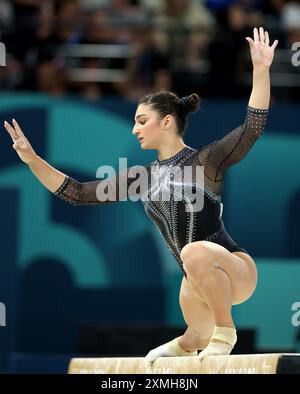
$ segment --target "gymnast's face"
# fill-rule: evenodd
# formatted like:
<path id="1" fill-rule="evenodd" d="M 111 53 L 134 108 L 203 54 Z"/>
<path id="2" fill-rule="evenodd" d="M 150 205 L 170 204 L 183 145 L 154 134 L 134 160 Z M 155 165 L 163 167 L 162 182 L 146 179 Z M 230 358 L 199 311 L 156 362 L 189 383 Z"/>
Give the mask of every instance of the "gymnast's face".
<path id="1" fill-rule="evenodd" d="M 161 119 L 157 111 L 152 109 L 151 105 L 140 104 L 136 110 L 135 119 L 135 124 L 131 134 L 135 135 L 138 139 L 142 149 L 158 149 L 164 137 L 164 119 Z"/>

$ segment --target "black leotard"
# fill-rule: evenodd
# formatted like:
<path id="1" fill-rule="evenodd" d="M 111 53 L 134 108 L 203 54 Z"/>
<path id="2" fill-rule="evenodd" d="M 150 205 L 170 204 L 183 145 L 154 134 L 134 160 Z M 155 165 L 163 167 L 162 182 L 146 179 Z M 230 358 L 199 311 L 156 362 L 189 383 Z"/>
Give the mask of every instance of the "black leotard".
<path id="1" fill-rule="evenodd" d="M 201 240 L 210 241 L 221 245 L 231 252 L 236 251 L 247 252 L 233 241 L 225 229 L 222 218 L 223 205 L 221 201 L 221 195 L 224 175 L 227 168 L 241 160 L 251 148 L 257 139 L 262 135 L 265 125 L 268 111 L 248 107 L 246 119 L 243 125 L 235 129 L 220 140 L 215 141 L 199 150 L 187 146 L 171 158 L 161 161 L 157 160 L 145 167 L 139 166 L 128 168 L 110 179 L 81 183 L 67 176 L 61 186 L 54 194 L 73 205 L 96 205 L 117 201 L 121 201 L 127 198 L 135 199 L 138 191 L 146 212 L 149 217 L 156 225 L 167 244 L 183 270 L 180 254 L 181 249 L 188 243 Z M 178 200 L 172 192 L 168 202 L 152 196 L 162 196 L 163 188 L 173 183 L 174 173 L 165 169 L 183 169 L 188 166 L 193 167 L 193 174 L 192 181 L 187 183 L 183 181 L 180 185 L 181 190 L 187 191 L 184 198 Z M 187 209 L 187 205 L 191 206 L 192 195 L 197 190 L 201 190 L 204 201 L 203 209 L 195 212 Z M 204 187 L 199 186 L 195 181 L 195 170 L 197 166 L 204 166 Z M 134 187 L 139 178 L 142 170 L 149 176 L 147 186 L 143 189 Z"/>

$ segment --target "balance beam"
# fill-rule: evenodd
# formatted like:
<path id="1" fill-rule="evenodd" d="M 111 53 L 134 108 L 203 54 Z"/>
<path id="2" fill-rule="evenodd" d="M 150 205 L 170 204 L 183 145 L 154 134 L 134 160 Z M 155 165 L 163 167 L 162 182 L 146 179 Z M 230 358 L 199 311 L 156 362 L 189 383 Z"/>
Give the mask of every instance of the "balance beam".
<path id="1" fill-rule="evenodd" d="M 147 366 L 144 358 L 74 358 L 69 362 L 68 374 L 265 374 L 300 373 L 300 354 L 275 354 L 232 355 L 228 356 L 212 356 L 205 358 L 201 363 L 197 357 L 167 357 L 159 358 L 153 363 L 152 367 Z"/>

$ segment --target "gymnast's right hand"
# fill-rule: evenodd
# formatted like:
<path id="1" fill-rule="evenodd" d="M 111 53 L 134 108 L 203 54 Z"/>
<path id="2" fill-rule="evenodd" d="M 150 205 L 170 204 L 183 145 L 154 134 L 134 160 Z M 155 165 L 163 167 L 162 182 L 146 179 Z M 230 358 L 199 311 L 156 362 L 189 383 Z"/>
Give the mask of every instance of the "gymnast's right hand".
<path id="1" fill-rule="evenodd" d="M 191 352 L 184 351 L 179 345 L 178 342 L 178 338 L 176 338 L 171 341 L 165 344 L 161 345 L 156 348 L 151 350 L 145 357 L 146 362 L 152 364 L 157 358 L 161 357 L 165 357 L 192 356 L 197 356 L 197 351 Z"/>
<path id="2" fill-rule="evenodd" d="M 23 133 L 20 127 L 17 122 L 13 119 L 12 123 L 13 125 L 14 126 L 10 125 L 7 121 L 4 122 L 4 126 L 10 135 L 13 141 L 13 147 L 16 151 L 22 161 L 27 164 L 30 164 L 34 159 L 37 156 L 31 145 Z"/>

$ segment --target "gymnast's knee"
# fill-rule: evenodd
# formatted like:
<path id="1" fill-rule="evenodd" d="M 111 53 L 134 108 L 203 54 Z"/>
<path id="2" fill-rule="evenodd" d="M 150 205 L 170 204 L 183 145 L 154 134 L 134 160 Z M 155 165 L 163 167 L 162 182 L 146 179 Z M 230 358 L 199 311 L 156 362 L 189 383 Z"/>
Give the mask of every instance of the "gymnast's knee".
<path id="1" fill-rule="evenodd" d="M 205 245 L 198 241 L 197 245 L 193 244 L 186 244 L 181 251 L 180 257 L 183 263 L 184 270 L 190 278 L 195 279 L 199 282 L 212 272 L 213 266 L 213 261 L 211 257 L 211 253 Z"/>

